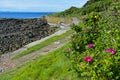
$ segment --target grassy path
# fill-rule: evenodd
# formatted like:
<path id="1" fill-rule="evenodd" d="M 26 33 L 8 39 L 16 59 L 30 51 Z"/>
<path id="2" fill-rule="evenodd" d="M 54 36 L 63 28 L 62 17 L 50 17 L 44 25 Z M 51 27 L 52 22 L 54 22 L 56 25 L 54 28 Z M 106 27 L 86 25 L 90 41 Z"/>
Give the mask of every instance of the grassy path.
<path id="1" fill-rule="evenodd" d="M 42 48 L 48 45 L 49 45 L 54 42 L 64 38 L 70 34 L 71 34 L 72 31 L 70 30 L 68 31 L 65 33 L 64 33 L 61 35 L 54 36 L 42 42 L 28 48 L 22 52 L 16 55 L 11 59 L 14 59 L 12 60 L 17 59 L 25 55 L 29 54 Z"/>
<path id="2" fill-rule="evenodd" d="M 0 80 L 79 80 L 81 79 L 77 79 L 76 74 L 76 73 L 69 71 L 71 64 L 70 60 L 68 60 L 70 59 L 65 56 L 66 53 L 67 55 L 66 50 L 70 45 L 71 44 L 64 44 L 66 45 L 62 47 L 53 51 L 48 54 L 47 55 L 38 57 L 37 59 L 28 63 L 23 66 L 16 68 L 18 69 L 8 71 L 3 73 L 3 74 L 0 75 Z"/>
<path id="3" fill-rule="evenodd" d="M 67 36 L 63 38 L 54 42 L 53 42 L 50 44 L 36 51 L 29 54 L 25 55 L 24 56 L 19 58 L 12 61 L 15 65 L 21 65 L 25 63 L 35 59 L 41 55 L 44 55 L 52 51 L 57 49 L 58 48 L 62 47 L 63 45 L 67 43 L 70 36 Z"/>
<path id="4" fill-rule="evenodd" d="M 2 62 L 0 66 L 0 68 L 3 68 L 1 69 L 6 70 L 14 68 L 17 66 L 19 66 L 30 61 L 35 59 L 41 55 L 44 55 L 52 51 L 57 49 L 58 48 L 59 48 L 68 42 L 69 35 L 68 37 L 69 33 L 70 34 L 68 30 L 71 28 L 66 27 L 68 28 L 62 29 L 63 30 L 56 32 L 58 33 L 52 34 L 55 36 L 50 37 L 47 39 L 42 40 L 39 44 L 41 45 L 37 47 L 40 47 L 36 49 L 36 47 L 34 50 L 34 47 L 38 44 L 38 40 L 35 44 L 34 42 L 25 46 L 22 48 L 12 53 L 8 54 L 2 55 L 2 59 L 3 58 L 1 62 Z M 26 51 L 29 47 L 30 48 L 33 50 L 31 50 L 29 55 L 29 51 L 28 52 L 27 54 L 22 54 L 24 55 L 20 56 L 17 54 L 18 53 Z M 16 59 L 12 60 L 11 59 L 16 56 L 16 53 L 18 56 Z M 67 34 L 64 32 L 68 31 Z M 42 48 L 41 46 L 42 44 Z M 50 40 L 51 39 L 53 40 Z"/>

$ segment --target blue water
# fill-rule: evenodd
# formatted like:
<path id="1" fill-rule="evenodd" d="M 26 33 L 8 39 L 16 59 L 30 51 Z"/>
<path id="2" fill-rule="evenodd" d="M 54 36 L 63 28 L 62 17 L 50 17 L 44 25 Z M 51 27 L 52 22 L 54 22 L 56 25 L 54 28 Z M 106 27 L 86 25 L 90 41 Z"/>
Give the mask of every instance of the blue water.
<path id="1" fill-rule="evenodd" d="M 41 18 L 39 17 L 43 16 L 54 13 L 55 12 L 0 12 L 0 18 Z"/>

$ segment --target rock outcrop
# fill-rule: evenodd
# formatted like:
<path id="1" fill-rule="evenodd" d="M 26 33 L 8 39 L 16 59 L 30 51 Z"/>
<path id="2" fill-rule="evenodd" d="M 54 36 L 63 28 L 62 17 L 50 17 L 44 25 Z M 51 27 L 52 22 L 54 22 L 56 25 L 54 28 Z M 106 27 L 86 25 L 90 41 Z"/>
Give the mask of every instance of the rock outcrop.
<path id="1" fill-rule="evenodd" d="M 38 40 L 51 34 L 54 33 L 55 30 L 51 29 L 47 22 L 44 18 L 35 18 L 33 19 L 0 19 L 0 54 L 1 54 L 13 51 L 33 41 Z"/>

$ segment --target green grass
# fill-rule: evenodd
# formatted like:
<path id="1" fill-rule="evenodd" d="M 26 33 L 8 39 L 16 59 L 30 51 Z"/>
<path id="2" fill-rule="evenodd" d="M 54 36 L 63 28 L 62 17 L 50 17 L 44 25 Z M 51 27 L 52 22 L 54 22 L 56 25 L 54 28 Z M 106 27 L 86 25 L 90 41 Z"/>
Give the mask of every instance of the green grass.
<path id="1" fill-rule="evenodd" d="M 71 65 L 72 65 L 70 59 L 64 55 L 67 54 L 66 51 L 66 49 L 72 44 L 67 43 L 69 44 L 67 44 L 64 46 L 44 56 L 42 56 L 37 59 L 22 66 L 15 70 L 7 71 L 9 72 L 4 72 L 4 73 L 0 75 L 0 80 L 80 80 L 82 79 L 78 78 L 76 73 L 72 71 L 70 71 Z"/>
<path id="2" fill-rule="evenodd" d="M 14 59 L 12 60 L 17 59 L 25 55 L 29 54 L 42 48 L 52 43 L 53 42 L 63 38 L 71 34 L 72 32 L 72 30 L 71 30 L 67 31 L 67 32 L 60 35 L 54 36 L 36 45 L 28 48 L 28 49 L 16 55 L 16 56 L 11 59 Z"/>

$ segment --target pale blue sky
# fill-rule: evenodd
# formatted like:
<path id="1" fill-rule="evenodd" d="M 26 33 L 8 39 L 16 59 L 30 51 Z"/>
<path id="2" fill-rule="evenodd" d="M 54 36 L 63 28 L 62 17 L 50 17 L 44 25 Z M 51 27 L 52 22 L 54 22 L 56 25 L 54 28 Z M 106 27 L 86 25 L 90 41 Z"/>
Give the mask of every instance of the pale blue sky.
<path id="1" fill-rule="evenodd" d="M 71 7 L 71 6 L 80 7 L 84 5 L 88 0 L 0 0 L 0 11 L 12 11 L 27 12 L 55 12 L 62 11 Z"/>

